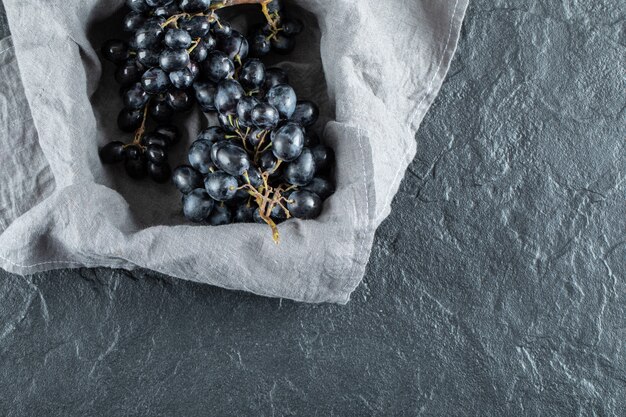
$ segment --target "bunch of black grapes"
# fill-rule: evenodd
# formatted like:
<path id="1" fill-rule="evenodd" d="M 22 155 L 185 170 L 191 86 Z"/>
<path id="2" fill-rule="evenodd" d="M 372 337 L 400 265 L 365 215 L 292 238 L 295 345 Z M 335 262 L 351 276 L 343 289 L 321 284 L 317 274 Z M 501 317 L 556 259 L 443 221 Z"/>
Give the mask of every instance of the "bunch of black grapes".
<path id="1" fill-rule="evenodd" d="M 312 128 L 319 116 L 319 109 L 312 101 L 298 100 L 285 72 L 278 68 L 266 68 L 260 59 L 270 53 L 287 54 L 295 48 L 295 36 L 304 29 L 301 20 L 284 18 L 278 0 L 125 0 L 131 10 L 124 20 L 124 30 L 130 34 L 129 41 L 109 40 L 102 48 L 103 56 L 117 65 L 115 77 L 120 85 L 124 104 L 117 121 L 122 132 L 135 132 L 132 142 L 113 141 L 99 149 L 103 163 L 123 162 L 128 175 L 138 179 L 147 176 L 160 183 L 171 179 L 183 195 L 183 213 L 191 221 L 219 225 L 234 222 L 263 222 L 272 226 L 277 240 L 276 224 L 290 217 L 308 219 L 317 217 L 322 209 L 322 202 L 335 191 L 328 177 L 334 161 L 333 151 L 322 144 Z M 179 141 L 179 131 L 171 122 L 174 114 L 190 112 L 196 103 L 202 111 L 216 116 L 220 124 L 202 131 L 189 150 L 189 165 L 178 166 L 172 175 L 168 159 L 168 149 Z M 258 2 L 268 22 L 245 37 L 214 12 L 225 7 Z M 156 126 L 147 133 L 147 121 L 153 122 Z"/>

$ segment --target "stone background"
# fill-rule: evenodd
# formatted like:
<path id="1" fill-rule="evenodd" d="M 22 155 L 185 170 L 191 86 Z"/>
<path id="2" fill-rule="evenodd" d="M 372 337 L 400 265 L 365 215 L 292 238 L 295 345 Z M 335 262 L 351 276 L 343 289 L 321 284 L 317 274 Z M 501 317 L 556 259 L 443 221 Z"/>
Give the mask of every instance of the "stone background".
<path id="1" fill-rule="evenodd" d="M 140 272 L 132 273 L 102 269 L 62 271 L 19 277 L 0 271 L 0 415 L 9 416 L 418 416 L 626 416 L 626 214 L 625 83 L 626 5 L 622 0 L 558 1 L 475 0 L 470 4 L 458 52 L 446 83 L 417 136 L 419 150 L 393 206 L 393 213 L 379 229 L 366 277 L 348 306 L 314 306 L 252 296 Z M 10 34 L 0 12 L 0 37 Z"/>

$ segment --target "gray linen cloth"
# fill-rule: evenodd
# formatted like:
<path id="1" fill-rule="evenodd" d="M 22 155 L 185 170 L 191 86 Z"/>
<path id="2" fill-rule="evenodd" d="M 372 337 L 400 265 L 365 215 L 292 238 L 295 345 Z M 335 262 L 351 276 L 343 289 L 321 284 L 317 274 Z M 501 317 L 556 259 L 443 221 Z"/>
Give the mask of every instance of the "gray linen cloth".
<path id="1" fill-rule="evenodd" d="M 326 201 L 322 217 L 313 221 L 291 220 L 279 226 L 282 244 L 274 245 L 267 225 L 239 224 L 217 227 L 186 224 L 180 213 L 180 195 L 172 186 L 130 181 L 118 167 L 103 167 L 98 158 L 97 147 L 113 139 L 129 138 L 116 129 L 116 117 L 121 105 L 113 79 L 113 67 L 101 63 L 96 51 L 104 40 L 119 33 L 123 0 L 4 0 L 13 38 L 0 40 L 0 266 L 13 273 L 28 274 L 51 269 L 87 267 L 145 268 L 176 277 L 262 295 L 311 302 L 345 303 L 364 275 L 376 228 L 389 213 L 391 201 L 416 150 L 415 132 L 441 86 L 454 52 L 468 0 L 302 0 L 286 1 L 287 8 L 307 23 L 307 31 L 299 38 L 296 52 L 278 65 L 287 69 L 300 97 L 316 100 L 322 108 L 320 132 L 336 153 L 336 194 Z M 173 164 L 184 163 L 186 147 L 209 120 L 199 112 L 182 120 L 186 136 L 171 159 Z"/>

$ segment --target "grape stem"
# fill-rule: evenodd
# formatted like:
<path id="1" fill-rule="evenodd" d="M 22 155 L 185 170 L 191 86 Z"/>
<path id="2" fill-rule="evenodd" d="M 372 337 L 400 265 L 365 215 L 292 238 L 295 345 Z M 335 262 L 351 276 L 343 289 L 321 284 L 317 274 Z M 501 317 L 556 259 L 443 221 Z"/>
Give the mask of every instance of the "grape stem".
<path id="1" fill-rule="evenodd" d="M 195 14 L 185 13 L 176 14 L 167 19 L 161 26 L 165 27 L 172 23 L 177 24 L 178 20 L 183 17 L 188 17 L 203 16 L 211 18 L 209 21 L 216 20 L 219 25 L 219 20 L 214 12 L 217 10 L 229 7 L 248 4 L 260 4 L 262 11 L 274 34 L 280 30 L 278 26 L 280 21 L 280 16 L 276 13 L 273 14 L 269 12 L 268 5 L 276 0 L 225 0 L 219 3 L 213 4 L 210 7 L 210 13 L 199 13 Z"/>
<path id="2" fill-rule="evenodd" d="M 267 225 L 271 226 L 273 239 L 276 244 L 280 244 L 280 236 L 278 228 L 276 224 L 271 218 L 272 211 L 277 206 L 281 207 L 285 214 L 287 219 L 291 218 L 291 214 L 283 202 L 289 202 L 281 193 L 291 190 L 295 186 L 291 186 L 283 190 L 283 184 L 275 188 L 269 185 L 268 181 L 270 173 L 266 171 L 260 175 L 264 184 L 257 190 L 250 182 L 249 177 L 247 172 L 243 173 L 247 183 L 238 189 L 246 189 L 253 198 L 259 207 L 260 216 Z"/>
<path id="3" fill-rule="evenodd" d="M 136 130 L 133 142 L 132 144 L 134 145 L 138 145 L 143 137 L 145 130 L 146 123 L 149 103 L 147 103 L 144 109 L 143 115 L 142 122 L 139 128 Z"/>
<path id="4" fill-rule="evenodd" d="M 191 54 L 196 48 L 199 44 L 201 40 L 201 38 L 199 37 L 192 42 L 192 46 L 187 50 L 188 54 Z"/>

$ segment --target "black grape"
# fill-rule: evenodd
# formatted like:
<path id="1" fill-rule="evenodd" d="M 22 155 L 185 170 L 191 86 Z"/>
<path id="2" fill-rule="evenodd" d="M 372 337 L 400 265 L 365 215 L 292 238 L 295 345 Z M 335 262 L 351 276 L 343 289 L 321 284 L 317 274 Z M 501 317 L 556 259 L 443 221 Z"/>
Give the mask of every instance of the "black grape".
<path id="1" fill-rule="evenodd" d="M 159 57 L 159 64 L 162 69 L 166 72 L 170 72 L 184 69 L 190 63 L 190 58 L 188 52 L 184 49 L 167 49 L 161 53 Z"/>
<path id="2" fill-rule="evenodd" d="M 288 164 L 284 170 L 283 175 L 286 181 L 291 184 L 299 186 L 303 186 L 309 184 L 315 176 L 316 170 L 315 162 L 311 150 L 304 148 L 298 158 Z"/>
<path id="3" fill-rule="evenodd" d="M 273 87 L 267 92 L 266 97 L 267 102 L 275 107 L 278 111 L 281 117 L 288 119 L 292 116 L 296 108 L 297 100 L 296 94 L 292 87 L 286 84 L 280 84 Z"/>
<path id="4" fill-rule="evenodd" d="M 157 94 L 165 92 L 171 84 L 169 77 L 162 69 L 158 68 L 152 68 L 145 72 L 140 80 L 145 91 L 151 94 Z"/>
<path id="5" fill-rule="evenodd" d="M 315 177 L 311 182 L 301 189 L 316 193 L 323 201 L 329 197 L 334 193 L 335 189 L 333 184 L 329 180 L 322 177 Z"/>
<path id="6" fill-rule="evenodd" d="M 202 66 L 203 74 L 210 80 L 216 83 L 235 74 L 235 64 L 229 59 L 227 55 L 219 51 L 212 51 L 208 56 L 206 60 L 203 61 Z"/>
<path id="7" fill-rule="evenodd" d="M 220 169 L 233 176 L 240 176 L 250 168 L 251 163 L 247 153 L 244 149 L 237 146 L 229 142 L 218 142 L 215 152 L 211 154 L 213 163 Z"/>
<path id="8" fill-rule="evenodd" d="M 238 186 L 238 182 L 236 178 L 222 171 L 219 171 L 210 173 L 207 175 L 204 183 L 206 191 L 215 201 L 226 201 L 232 199 L 237 192 Z"/>
<path id="9" fill-rule="evenodd" d="M 298 123 L 304 127 L 308 127 L 312 125 L 316 122 L 319 117 L 319 110 L 318 106 L 314 103 L 307 100 L 297 102 L 295 110 L 290 119 L 295 122 Z"/>
<path id="10" fill-rule="evenodd" d="M 210 215 L 208 220 L 211 225 L 214 226 L 226 225 L 232 223 L 232 215 L 229 208 L 223 205 L 216 205 Z"/>
<path id="11" fill-rule="evenodd" d="M 283 70 L 279 68 L 270 68 L 266 69 L 265 76 L 265 89 L 268 90 L 280 84 L 288 84 L 288 77 L 287 73 Z"/>
<path id="12" fill-rule="evenodd" d="M 99 152 L 99 156 L 103 163 L 108 164 L 112 164 L 120 162 L 124 160 L 125 156 L 124 143 L 117 141 L 113 141 L 102 147 Z"/>
<path id="13" fill-rule="evenodd" d="M 129 47 L 127 43 L 121 40 L 112 39 L 107 41 L 106 41 L 102 47 L 102 53 L 105 58 L 106 59 L 114 63 L 119 64 L 124 63 L 129 57 Z"/>
<path id="14" fill-rule="evenodd" d="M 165 34 L 164 41 L 165 45 L 173 49 L 186 49 L 190 47 L 192 43 L 192 38 L 190 34 L 186 30 L 180 29 L 169 29 Z"/>
<path id="15" fill-rule="evenodd" d="M 143 119 L 143 115 L 142 111 L 138 110 L 127 109 L 122 109 L 118 116 L 117 122 L 118 126 L 122 131 L 127 132 L 133 132 L 140 127 Z"/>
<path id="16" fill-rule="evenodd" d="M 214 207 L 214 200 L 208 195 L 204 189 L 196 189 L 183 196 L 183 212 L 185 217 L 192 222 L 201 222 L 206 221 Z"/>
<path id="17" fill-rule="evenodd" d="M 272 149 L 275 156 L 280 159 L 288 162 L 294 160 L 299 157 L 302 151 L 304 143 L 304 133 L 302 129 L 297 123 L 289 122 L 272 132 L 271 139 L 273 145 Z"/>
<path id="18" fill-rule="evenodd" d="M 193 142 L 188 153 L 188 159 L 191 166 L 202 174 L 206 174 L 216 167 L 215 166 L 212 161 L 211 154 L 211 150 L 213 143 L 207 140 L 200 139 Z"/>
<path id="19" fill-rule="evenodd" d="M 184 165 L 175 169 L 172 176 L 172 181 L 178 190 L 183 194 L 187 194 L 197 188 L 204 188 L 203 176 L 191 166 Z"/>
<path id="20" fill-rule="evenodd" d="M 321 198 L 316 194 L 306 190 L 298 190 L 290 194 L 288 200 L 287 207 L 291 215 L 297 218 L 304 219 L 313 219 L 318 217 L 321 212 L 323 204 Z"/>
<path id="21" fill-rule="evenodd" d="M 237 105 L 239 101 L 245 94 L 243 87 L 235 80 L 223 80 L 218 85 L 217 92 L 215 98 L 215 106 L 218 112 L 223 115 L 235 115 L 237 111 Z"/>
<path id="22" fill-rule="evenodd" d="M 135 83 L 124 95 L 124 104 L 126 108 L 136 110 L 143 109 L 148 102 L 150 97 L 145 91 L 140 83 Z"/>

